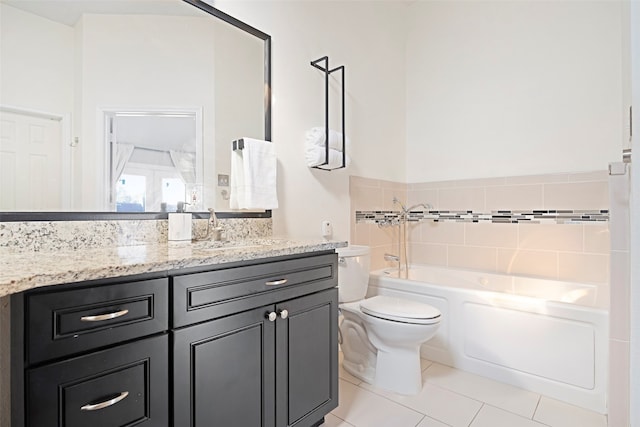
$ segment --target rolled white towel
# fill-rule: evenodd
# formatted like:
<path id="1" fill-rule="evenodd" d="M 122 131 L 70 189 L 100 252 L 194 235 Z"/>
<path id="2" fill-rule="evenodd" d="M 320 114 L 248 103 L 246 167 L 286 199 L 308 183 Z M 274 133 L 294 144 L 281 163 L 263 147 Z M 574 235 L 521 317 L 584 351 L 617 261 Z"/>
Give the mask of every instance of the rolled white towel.
<path id="1" fill-rule="evenodd" d="M 308 167 L 314 167 L 316 166 L 325 169 L 333 169 L 342 166 L 343 154 L 342 152 L 332 149 L 329 150 L 329 161 L 327 165 L 322 165 L 326 159 L 326 152 L 324 147 L 316 146 L 306 148 L 305 155 Z M 350 165 L 350 157 L 346 154 L 345 162 L 345 166 Z"/>
<path id="2" fill-rule="evenodd" d="M 310 129 L 306 133 L 306 140 L 307 146 L 311 145 L 325 147 L 325 128 L 321 127 L 315 127 Z M 342 151 L 343 147 L 343 136 L 340 132 L 330 129 L 329 132 L 329 148 L 339 151 Z M 349 152 L 350 142 L 348 136 L 345 141 L 345 147 Z"/>

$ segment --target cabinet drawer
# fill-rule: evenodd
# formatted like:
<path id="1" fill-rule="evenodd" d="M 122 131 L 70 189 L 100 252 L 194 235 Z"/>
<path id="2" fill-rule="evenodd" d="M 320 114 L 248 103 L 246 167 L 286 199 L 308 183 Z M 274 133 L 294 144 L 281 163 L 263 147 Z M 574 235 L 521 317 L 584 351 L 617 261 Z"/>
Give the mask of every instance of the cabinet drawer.
<path id="1" fill-rule="evenodd" d="M 135 425 L 146 426 L 168 426 L 168 335 L 162 335 L 71 359 L 27 371 L 27 427 L 63 426 L 68 427 L 115 427 Z"/>
<path id="2" fill-rule="evenodd" d="M 28 327 L 27 354 L 29 363 L 36 363 L 105 346 L 126 340 L 168 330 L 168 278 L 157 279 L 63 290 L 27 296 L 27 323 Z"/>
<path id="3" fill-rule="evenodd" d="M 271 304 L 278 299 L 295 297 L 303 294 L 310 293 L 337 286 L 337 254 L 327 254 L 288 260 L 270 262 L 247 266 L 219 269 L 212 271 L 173 277 L 174 326 L 178 327 L 250 309 L 262 305 Z"/>

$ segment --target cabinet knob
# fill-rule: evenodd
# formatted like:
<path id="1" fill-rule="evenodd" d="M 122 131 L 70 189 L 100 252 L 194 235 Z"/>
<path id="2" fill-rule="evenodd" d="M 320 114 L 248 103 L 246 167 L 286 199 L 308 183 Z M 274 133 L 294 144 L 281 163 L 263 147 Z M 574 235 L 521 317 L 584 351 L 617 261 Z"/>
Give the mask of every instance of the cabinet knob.
<path id="1" fill-rule="evenodd" d="M 275 321 L 277 318 L 277 314 L 274 312 L 268 312 L 270 313 L 266 313 L 265 317 L 271 322 Z"/>
<path id="2" fill-rule="evenodd" d="M 279 311 L 280 316 L 282 319 L 286 319 L 288 316 L 288 311 L 285 309 Z"/>

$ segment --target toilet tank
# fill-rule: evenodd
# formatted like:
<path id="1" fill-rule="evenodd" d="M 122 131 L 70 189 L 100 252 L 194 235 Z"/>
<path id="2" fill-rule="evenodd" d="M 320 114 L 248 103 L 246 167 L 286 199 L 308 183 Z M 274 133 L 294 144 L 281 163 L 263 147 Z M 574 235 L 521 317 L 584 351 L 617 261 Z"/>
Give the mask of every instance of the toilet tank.
<path id="1" fill-rule="evenodd" d="M 343 248 L 336 249 L 338 256 L 338 280 L 339 302 L 350 302 L 364 299 L 368 287 L 370 263 L 370 248 L 367 246 L 359 246 L 354 245 Z"/>

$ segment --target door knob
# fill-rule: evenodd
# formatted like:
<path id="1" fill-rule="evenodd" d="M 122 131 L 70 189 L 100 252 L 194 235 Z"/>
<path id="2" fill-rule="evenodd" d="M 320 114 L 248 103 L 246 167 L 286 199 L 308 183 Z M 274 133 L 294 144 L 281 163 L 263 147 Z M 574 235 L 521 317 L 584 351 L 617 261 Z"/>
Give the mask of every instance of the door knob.
<path id="1" fill-rule="evenodd" d="M 276 320 L 278 315 L 274 312 L 269 312 L 265 314 L 265 318 L 272 322 Z"/>
<path id="2" fill-rule="evenodd" d="M 288 311 L 285 309 L 279 311 L 280 316 L 282 319 L 286 319 L 288 316 Z"/>

